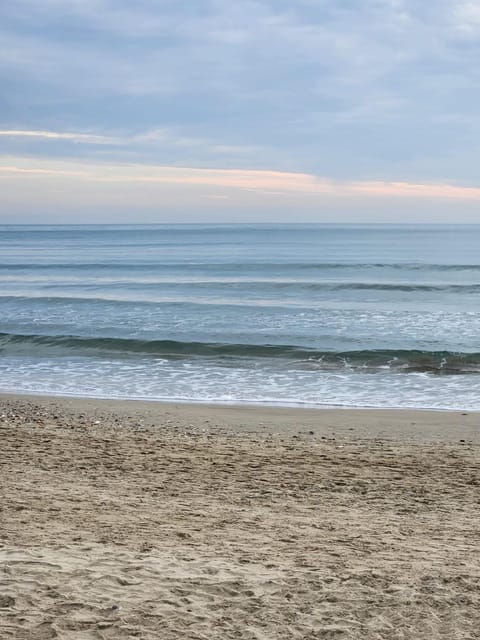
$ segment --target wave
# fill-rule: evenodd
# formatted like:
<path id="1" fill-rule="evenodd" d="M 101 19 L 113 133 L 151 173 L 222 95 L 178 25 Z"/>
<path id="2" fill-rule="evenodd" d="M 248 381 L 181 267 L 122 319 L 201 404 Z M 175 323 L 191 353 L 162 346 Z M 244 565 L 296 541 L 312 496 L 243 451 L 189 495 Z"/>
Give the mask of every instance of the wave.
<path id="1" fill-rule="evenodd" d="M 0 354 L 8 356 L 56 357 L 61 356 L 71 356 L 128 358 L 137 356 L 165 359 L 207 359 L 218 364 L 235 362 L 240 365 L 247 360 L 269 360 L 282 361 L 294 367 L 322 370 L 353 370 L 369 373 L 388 370 L 410 373 L 415 372 L 438 374 L 480 374 L 480 352 L 471 353 L 444 351 L 404 350 L 372 350 L 328 351 L 290 345 L 210 343 L 167 340 L 147 340 L 124 338 L 88 337 L 69 335 L 32 335 L 0 333 Z"/>
<path id="2" fill-rule="evenodd" d="M 389 291 L 420 292 L 463 293 L 480 293 L 480 284 L 475 283 L 471 284 L 444 284 L 422 283 L 412 284 L 414 283 L 370 282 L 346 282 L 344 283 L 316 283 L 315 285 L 318 289 L 333 290 L 366 290 Z"/>
<path id="3" fill-rule="evenodd" d="M 226 262 L 219 262 L 211 263 L 199 261 L 186 262 L 182 260 L 178 262 L 172 261 L 162 263 L 155 260 L 151 261 L 125 262 L 123 258 L 116 261 L 90 262 L 47 262 L 42 264 L 42 262 L 0 263 L 0 271 L 35 269 L 33 270 L 55 271 L 61 269 L 74 270 L 125 270 L 129 272 L 134 271 L 154 268 L 160 270 L 174 268 L 183 271 L 189 271 L 193 266 L 206 271 L 232 269 L 230 270 L 245 272 L 263 270 L 315 270 L 387 269 L 409 271 L 462 271 L 466 270 L 480 271 L 480 264 L 452 264 L 407 262 L 403 263 L 337 262 L 244 262 L 240 263 Z"/>
<path id="4" fill-rule="evenodd" d="M 276 279 L 260 278 L 256 279 L 226 278 L 154 279 L 137 280 L 133 278 L 124 280 L 99 278 L 90 280 L 78 278 L 69 280 L 61 279 L 57 283 L 53 278 L 44 279 L 38 277 L 30 279 L 11 279 L 17 286 L 18 293 L 11 295 L 7 288 L 0 298 L 11 297 L 55 299 L 54 298 L 90 299 L 97 297 L 95 293 L 107 289 L 107 294 L 98 295 L 99 299 L 119 300 L 128 301 L 130 296 L 134 298 L 136 293 L 147 294 L 161 292 L 163 287 L 167 292 L 171 289 L 178 291 L 192 286 L 197 291 L 203 291 L 208 295 L 223 291 L 225 287 L 229 289 L 244 290 L 247 295 L 259 291 L 266 294 L 270 292 L 291 291 L 298 296 L 305 292 L 368 291 L 381 291 L 388 292 L 474 294 L 480 293 L 480 283 L 461 284 L 457 283 L 444 284 L 395 282 L 337 282 L 290 279 Z M 44 283 L 48 283 L 46 290 L 24 291 L 18 288 L 22 285 Z M 0 283 L 10 284 L 10 280 L 5 280 L 0 277 Z"/>

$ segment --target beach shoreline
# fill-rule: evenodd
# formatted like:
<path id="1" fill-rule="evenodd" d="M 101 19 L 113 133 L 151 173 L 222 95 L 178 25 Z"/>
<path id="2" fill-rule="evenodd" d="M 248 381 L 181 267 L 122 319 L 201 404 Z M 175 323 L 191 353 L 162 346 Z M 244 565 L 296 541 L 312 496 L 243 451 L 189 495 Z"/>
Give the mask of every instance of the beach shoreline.
<path id="1" fill-rule="evenodd" d="M 157 427 L 168 426 L 174 420 L 181 426 L 190 427 L 194 420 L 210 429 L 214 427 L 233 433 L 249 432 L 261 434 L 269 431 L 293 435 L 303 428 L 314 429 L 316 434 L 352 435 L 363 438 L 386 438 L 396 440 L 438 440 L 455 442 L 461 439 L 480 445 L 480 412 L 467 410 L 446 410 L 415 408 L 325 407 L 309 407 L 273 406 L 257 404 L 232 404 L 183 402 L 143 399 L 114 399 L 22 393 L 0 393 L 0 406 L 16 403 L 25 407 L 32 403 L 52 412 L 66 412 L 74 415 L 78 412 L 93 416 L 107 415 L 111 420 L 114 413 L 118 419 L 133 420 L 137 417 L 142 423 Z"/>
<path id="2" fill-rule="evenodd" d="M 480 533 L 478 527 L 478 489 L 480 485 L 479 414 L 469 412 L 351 409 L 318 409 L 207 405 L 2 394 L 0 400 L 2 511 L 0 522 L 0 637 L 8 639 L 93 639 L 256 638 L 474 639 L 480 627 Z"/>

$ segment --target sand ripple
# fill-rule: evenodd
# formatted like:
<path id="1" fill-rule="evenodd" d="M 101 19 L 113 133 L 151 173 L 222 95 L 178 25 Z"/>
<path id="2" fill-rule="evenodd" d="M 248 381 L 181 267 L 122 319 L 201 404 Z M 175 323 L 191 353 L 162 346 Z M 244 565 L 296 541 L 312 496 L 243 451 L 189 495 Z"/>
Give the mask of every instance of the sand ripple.
<path id="1" fill-rule="evenodd" d="M 58 401 L 39 403 L 25 400 L 5 402 L 0 423 L 2 491 L 0 531 L 0 637 L 7 639 L 123 640 L 127 638 L 256 639 L 479 639 L 480 605 L 479 448 L 471 442 L 417 442 L 329 435 L 303 428 L 299 412 L 296 433 L 252 432 L 223 430 L 217 411 L 208 423 L 187 424 L 179 415 L 159 411 L 157 425 L 143 425 L 137 415 L 108 411 L 82 412 Z"/>

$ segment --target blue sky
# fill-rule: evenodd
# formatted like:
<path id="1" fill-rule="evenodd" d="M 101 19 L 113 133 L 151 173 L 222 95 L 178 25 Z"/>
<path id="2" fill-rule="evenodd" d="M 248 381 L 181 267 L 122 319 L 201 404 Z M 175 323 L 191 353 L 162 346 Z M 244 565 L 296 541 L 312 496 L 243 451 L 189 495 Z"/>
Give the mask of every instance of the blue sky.
<path id="1" fill-rule="evenodd" d="M 480 222 L 480 180 L 478 172 L 480 144 L 480 1 L 358 0 L 194 1 L 182 3 L 165 0 L 16 0 L 0 6 L 0 222 L 26 222 L 285 221 Z"/>

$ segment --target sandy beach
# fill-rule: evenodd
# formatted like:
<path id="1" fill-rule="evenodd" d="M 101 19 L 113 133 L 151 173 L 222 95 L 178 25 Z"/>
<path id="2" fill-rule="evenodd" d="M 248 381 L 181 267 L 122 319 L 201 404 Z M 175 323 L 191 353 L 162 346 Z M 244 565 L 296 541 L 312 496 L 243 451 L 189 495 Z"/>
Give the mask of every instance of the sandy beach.
<path id="1" fill-rule="evenodd" d="M 384 639 L 480 638 L 480 415 L 475 413 L 414 411 L 277 409 L 13 396 L 0 396 L 1 475 L 0 562 L 0 637 L 31 640 L 156 639 Z"/>

